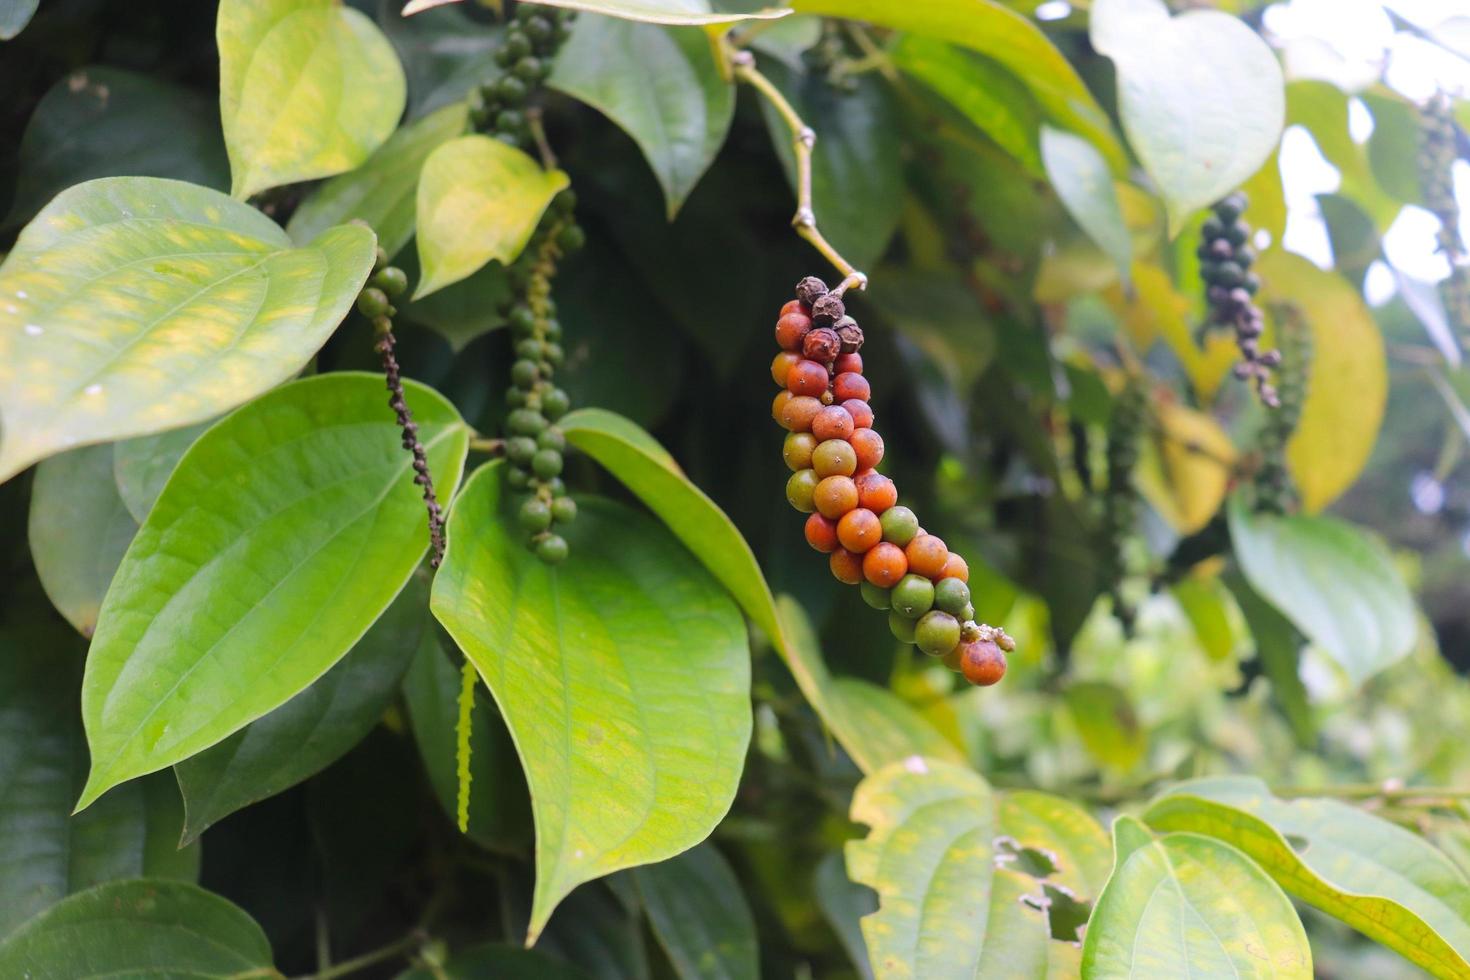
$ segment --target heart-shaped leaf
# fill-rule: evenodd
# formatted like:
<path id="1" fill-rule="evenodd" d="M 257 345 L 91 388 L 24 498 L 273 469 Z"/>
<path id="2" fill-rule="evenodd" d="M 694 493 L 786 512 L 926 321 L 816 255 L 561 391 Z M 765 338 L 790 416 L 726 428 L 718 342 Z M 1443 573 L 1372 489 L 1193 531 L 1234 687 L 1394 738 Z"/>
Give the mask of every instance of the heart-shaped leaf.
<path id="1" fill-rule="evenodd" d="M 1114 870 L 1088 921 L 1082 963 L 1082 975 L 1092 977 L 1160 976 L 1230 976 L 1244 978 L 1312 978 L 1311 952 L 1302 926 L 1287 896 L 1255 863 L 1236 849 L 1211 838 L 1190 833 L 1171 833 L 1155 840 L 1133 817 L 1119 816 L 1114 825 L 1116 861 Z"/>
<path id="2" fill-rule="evenodd" d="M 492 464 L 475 472 L 451 513 L 447 557 L 434 582 L 431 608 L 488 683 L 516 743 L 531 792 L 536 827 L 537 876 L 528 933 L 533 941 L 560 900 L 580 883 L 623 868 L 668 858 L 702 840 L 725 814 L 734 796 L 751 728 L 748 652 L 744 621 L 719 585 L 669 536 L 650 520 L 611 502 L 584 498 L 577 521 L 565 531 L 573 555 L 564 565 L 549 567 L 533 555 L 515 521 L 516 498 L 503 486 L 504 465 Z"/>
<path id="3" fill-rule="evenodd" d="M 1065 800 L 1034 792 L 998 798 L 978 774 L 961 766 L 915 756 L 888 766 L 865 778 L 854 794 L 850 818 L 871 828 L 866 839 L 846 844 L 848 876 L 878 892 L 879 910 L 861 920 L 874 975 L 880 978 L 972 976 L 1043 977 L 1076 973 L 1077 944 L 1052 939 L 1059 925 L 1048 920 L 1058 898 L 1082 903 L 1093 898 L 1106 875 L 1107 840 L 1100 827 L 1083 811 Z"/>
<path id="4" fill-rule="evenodd" d="M 92 636 L 104 595 L 138 526 L 121 498 L 112 477 L 112 446 L 102 445 L 82 448 L 47 459 L 37 468 L 32 489 L 27 536 L 37 574 L 50 601 L 83 636 Z"/>
<path id="5" fill-rule="evenodd" d="M 1165 201 L 1171 235 L 1178 233 L 1193 212 L 1214 202 L 1255 174 L 1278 143 L 1285 119 L 1284 78 L 1273 51 L 1258 34 L 1235 17 L 1216 11 L 1191 11 L 1172 18 L 1164 0 L 1095 0 L 1090 10 L 1090 35 L 1094 48 L 1113 60 L 1117 73 L 1119 110 L 1128 140 Z"/>
<path id="6" fill-rule="evenodd" d="M 130 547 L 106 598 L 88 659 L 82 698 L 93 769 L 78 807 L 84 807 L 110 786 L 190 757 L 280 706 L 325 673 L 362 636 L 405 584 L 427 549 L 426 515 L 396 421 L 384 404 L 381 376 L 345 373 L 317 376 L 276 389 L 213 426 L 186 453 Z M 430 389 L 409 382 L 405 387 L 442 501 L 447 501 L 459 481 L 469 434 L 452 405 Z"/>
<path id="7" fill-rule="evenodd" d="M 337 174 L 360 165 L 393 131 L 404 109 L 406 90 L 403 70 L 391 45 L 370 18 L 348 5 L 326 0 L 221 0 L 215 33 L 220 55 L 220 110 L 231 167 L 233 196 L 242 199 L 269 187 Z"/>
<path id="8" fill-rule="evenodd" d="M 783 17 L 791 12 L 780 6 L 756 10 L 748 9 L 749 4 L 736 4 L 743 9 L 727 10 L 726 0 L 529 0 L 543 5 L 576 10 L 634 21 L 672 25 L 728 24 L 748 19 L 766 19 Z M 410 0 L 401 11 L 405 17 L 458 0 Z"/>
<path id="9" fill-rule="evenodd" d="M 290 377 L 314 354 L 349 309 L 374 262 L 373 235 L 367 228 L 348 226 L 331 229 L 306 248 L 294 249 L 285 233 L 263 214 L 214 191 L 175 181 L 152 178 L 104 178 L 76 186 L 60 194 L 21 232 L 0 273 L 0 481 L 60 449 L 160 431 L 213 417 Z"/>
<path id="10" fill-rule="evenodd" d="M 358 168 L 327 181 L 307 198 L 292 216 L 286 229 L 296 242 L 309 242 L 328 228 L 356 219 L 364 221 L 377 232 L 378 242 L 391 259 L 408 243 L 414 232 L 417 189 L 423 164 L 431 153 L 442 144 L 463 134 L 468 120 L 467 103 L 454 102 L 398 130 Z"/>
<path id="11" fill-rule="evenodd" d="M 1320 511 L 1351 486 L 1368 462 L 1383 420 L 1388 394 L 1388 368 L 1382 333 L 1357 289 L 1341 275 L 1319 269 L 1302 257 L 1275 248 L 1264 255 L 1257 268 L 1264 283 L 1263 296 L 1268 303 L 1279 303 L 1297 310 L 1310 329 L 1311 359 L 1301 417 L 1286 448 L 1288 464 L 1307 512 Z"/>
<path id="12" fill-rule="evenodd" d="M 1150 806 L 1143 818 L 1155 828 L 1196 832 L 1218 838 L 1245 852 L 1293 895 L 1344 922 L 1439 977 L 1470 977 L 1470 880 L 1459 866 L 1421 837 L 1389 821 L 1331 799 L 1303 799 L 1287 802 L 1274 798 L 1263 782 L 1246 776 L 1189 781 L 1171 789 Z"/>
<path id="13" fill-rule="evenodd" d="M 85 777 L 87 756 L 76 696 L 83 664 L 81 644 L 62 630 L 48 629 L 0 631 L 0 741 L 7 749 L 0 757 L 0 937 L 70 893 L 108 880 L 141 876 L 193 879 L 198 871 L 199 847 L 177 847 L 184 812 L 177 787 L 169 774 L 156 774 L 107 794 L 88 812 L 71 816 L 72 805 Z"/>
<path id="14" fill-rule="evenodd" d="M 417 239 L 422 278 L 413 298 L 417 299 L 466 278 L 493 259 L 509 265 L 523 250 L 551 199 L 569 183 L 565 174 L 558 170 L 545 171 L 525 153 L 498 140 L 479 134 L 453 139 L 434 150 L 423 165 L 416 196 Z"/>
<path id="15" fill-rule="evenodd" d="M 212 420 L 148 436 L 142 436 L 111 444 L 113 476 L 120 497 L 135 521 L 141 523 L 146 517 L 183 454 L 211 424 Z"/>
<path id="16" fill-rule="evenodd" d="M 319 772 L 351 749 L 376 725 L 392 701 L 428 618 L 426 582 L 415 576 L 372 627 L 333 668 L 289 701 L 212 747 L 173 766 L 186 811 L 183 841 L 193 841 L 216 821 L 245 806 L 274 795 Z"/>
<path id="17" fill-rule="evenodd" d="M 98 980 L 121 977 L 187 977 L 191 980 L 242 980 L 247 977 L 268 980 L 282 976 L 273 969 L 270 945 L 263 931 L 245 912 L 223 898 L 189 884 L 150 879 L 136 879 L 105 884 L 67 898 L 35 918 L 0 945 L 0 975 L 38 980 Z"/>
<path id="18" fill-rule="evenodd" d="M 52 86 L 37 104 L 28 122 L 19 147 L 14 198 L 5 226 L 24 224 L 60 191 L 90 179 L 114 176 L 147 176 L 178 179 L 222 190 L 229 186 L 228 170 L 215 101 L 203 94 L 142 74 L 98 64 L 75 70 Z"/>
<path id="19" fill-rule="evenodd" d="M 631 875 L 653 931 L 680 980 L 738 980 L 759 977 L 755 923 L 736 876 L 716 847 L 706 843 L 665 861 L 635 869 Z"/>
<path id="20" fill-rule="evenodd" d="M 995 61 L 1023 81 L 1050 121 L 1084 136 L 1103 153 L 1116 174 L 1126 169 L 1126 156 L 1106 116 L 1074 68 L 1035 23 L 1022 14 L 995 0 L 928 0 L 918 3 L 907 0 L 793 0 L 791 5 L 797 12 L 858 20 L 969 48 Z"/>
<path id="21" fill-rule="evenodd" d="M 564 49 L 559 53 L 548 84 L 599 110 L 626 131 L 639 145 L 664 191 L 670 221 L 722 146 L 734 112 L 734 85 L 717 61 L 708 34 L 697 28 L 671 28 L 606 17 L 586 16 L 578 20 Z"/>
<path id="22" fill-rule="evenodd" d="M 1251 586 L 1338 663 L 1355 686 L 1412 651 L 1418 632 L 1418 620 L 1412 597 L 1384 545 L 1353 525 L 1325 516 L 1279 516 L 1252 513 L 1238 495 L 1229 503 L 1229 522 L 1233 552 Z"/>
<path id="23" fill-rule="evenodd" d="M 1132 242 L 1120 208 L 1106 161 L 1091 143 L 1068 132 L 1044 125 L 1041 130 L 1040 151 L 1048 178 L 1071 216 L 1100 248 L 1118 263 L 1121 274 L 1126 278 L 1132 257 Z"/>

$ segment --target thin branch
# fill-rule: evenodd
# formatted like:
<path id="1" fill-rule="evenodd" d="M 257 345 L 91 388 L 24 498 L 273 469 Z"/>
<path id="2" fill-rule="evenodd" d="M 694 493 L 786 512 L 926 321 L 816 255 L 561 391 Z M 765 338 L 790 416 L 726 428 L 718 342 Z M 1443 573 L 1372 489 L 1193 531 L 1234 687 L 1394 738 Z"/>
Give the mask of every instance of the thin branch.
<path id="1" fill-rule="evenodd" d="M 385 946 L 329 967 L 314 974 L 307 975 L 303 980 L 334 980 L 393 958 L 404 956 L 422 944 L 425 937 L 420 931 L 416 930 L 406 936 Z"/>
<path id="2" fill-rule="evenodd" d="M 849 288 L 866 289 L 867 277 L 850 263 L 828 242 L 819 229 L 812 201 L 812 155 L 817 135 L 774 84 L 757 69 L 754 57 L 749 51 L 732 50 L 729 59 L 734 77 L 753 88 L 770 103 L 790 129 L 797 172 L 797 209 L 791 223 L 799 235 L 819 251 L 845 277 L 834 292 L 840 295 Z"/>
<path id="3" fill-rule="evenodd" d="M 557 168 L 557 158 L 548 141 L 542 121 L 543 115 L 540 106 L 534 106 L 527 109 L 526 114 L 526 120 L 539 155 L 544 169 L 550 170 Z"/>

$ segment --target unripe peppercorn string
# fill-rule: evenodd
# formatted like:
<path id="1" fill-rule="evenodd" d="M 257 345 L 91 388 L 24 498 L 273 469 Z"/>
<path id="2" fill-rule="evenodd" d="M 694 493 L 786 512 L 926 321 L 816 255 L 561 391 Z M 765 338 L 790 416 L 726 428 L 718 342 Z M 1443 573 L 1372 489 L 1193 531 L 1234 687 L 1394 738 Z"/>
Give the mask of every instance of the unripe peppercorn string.
<path id="1" fill-rule="evenodd" d="M 889 612 L 889 628 L 900 641 L 917 645 L 975 684 L 987 685 L 999 680 L 1005 669 L 1005 655 L 1015 645 L 1001 629 L 974 622 L 967 563 L 936 536 L 924 533 L 911 509 L 899 505 L 897 489 L 890 478 L 876 471 L 885 451 L 868 402 L 872 388 L 862 373 L 862 330 L 839 298 L 814 276 L 798 283 L 795 298 L 782 306 L 773 335 L 781 350 L 772 366 L 772 379 L 780 388 L 771 414 L 787 431 L 781 454 L 790 472 L 785 491 L 789 504 L 806 515 L 803 534 L 812 549 L 827 555 L 830 574 L 845 584 L 859 585 L 865 604 Z"/>
<path id="2" fill-rule="evenodd" d="M 1217 202 L 1201 228 L 1201 240 L 1198 250 L 1201 278 L 1204 282 L 1209 316 L 1204 328 L 1225 327 L 1232 328 L 1242 357 L 1233 370 L 1237 377 L 1254 383 L 1261 402 L 1274 409 L 1278 404 L 1276 389 L 1271 382 L 1272 371 L 1280 362 L 1280 353 L 1274 350 L 1262 351 L 1259 342 L 1264 329 L 1264 315 L 1253 299 L 1260 286 L 1259 278 L 1249 270 L 1256 257 L 1250 243 L 1250 227 L 1241 219 L 1248 202 L 1243 192 L 1236 191 Z"/>

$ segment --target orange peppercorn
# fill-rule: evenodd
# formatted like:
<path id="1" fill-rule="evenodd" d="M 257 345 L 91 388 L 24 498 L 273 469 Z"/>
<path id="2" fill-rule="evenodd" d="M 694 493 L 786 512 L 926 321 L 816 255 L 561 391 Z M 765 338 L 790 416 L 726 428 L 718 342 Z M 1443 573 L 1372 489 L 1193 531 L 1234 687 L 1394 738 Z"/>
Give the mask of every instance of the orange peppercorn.
<path id="1" fill-rule="evenodd" d="M 805 524 L 804 531 L 806 539 L 812 548 L 823 553 L 831 553 L 837 549 L 839 541 L 836 522 L 817 513 L 812 513 L 808 518 Z"/>
<path id="2" fill-rule="evenodd" d="M 863 580 L 863 560 L 857 555 L 840 548 L 830 554 L 829 567 L 833 575 L 841 582 L 851 585 L 857 584 Z"/>
<path id="3" fill-rule="evenodd" d="M 871 511 L 875 514 L 881 514 L 897 503 L 897 491 L 894 483 L 889 477 L 871 470 L 860 473 L 853 478 L 859 492 L 859 506 Z"/>
<path id="4" fill-rule="evenodd" d="M 783 390 L 776 395 L 772 404 L 772 415 L 773 419 L 784 426 L 785 424 L 782 419 L 782 413 L 786 405 L 793 397 L 789 391 Z"/>
<path id="5" fill-rule="evenodd" d="M 818 399 L 808 396 L 791 396 L 788 390 L 788 400 L 781 406 L 779 422 L 790 431 L 802 432 L 809 431 L 813 420 L 823 407 Z"/>
<path id="6" fill-rule="evenodd" d="M 812 326 L 811 317 L 800 311 L 787 311 L 778 319 L 775 330 L 776 341 L 784 351 L 799 351 L 805 336 Z"/>
<path id="7" fill-rule="evenodd" d="M 860 429 L 873 427 L 874 414 L 871 408 L 866 402 L 855 399 L 849 399 L 841 403 L 841 407 L 847 410 L 849 414 L 853 417 L 855 428 Z"/>
<path id="8" fill-rule="evenodd" d="M 995 642 L 977 639 L 973 641 L 960 644 L 958 657 L 962 673 L 969 682 L 978 686 L 990 686 L 1001 680 L 1006 671 L 1007 665 L 1005 656 Z"/>
<path id="9" fill-rule="evenodd" d="M 826 368 L 818 362 L 803 359 L 790 366 L 787 375 L 787 388 L 795 395 L 817 396 L 828 390 L 828 374 Z"/>
<path id="10" fill-rule="evenodd" d="M 849 373 L 862 374 L 863 368 L 862 356 L 855 352 L 840 355 L 834 363 L 834 372 L 839 373 Z"/>
<path id="11" fill-rule="evenodd" d="M 869 400 L 871 392 L 869 383 L 862 375 L 850 372 L 836 374 L 833 384 L 834 397 L 839 401 L 854 399 L 865 402 Z"/>
<path id="12" fill-rule="evenodd" d="M 820 480 L 814 492 L 813 500 L 818 512 L 834 521 L 858 505 L 858 492 L 853 480 L 847 476 L 833 475 Z"/>
<path id="13" fill-rule="evenodd" d="M 951 552 L 945 564 L 941 574 L 941 578 L 955 578 L 962 582 L 968 583 L 969 577 L 969 571 L 967 563 L 963 557 L 956 553 Z"/>
<path id="14" fill-rule="evenodd" d="M 867 551 L 863 558 L 863 574 L 867 581 L 880 588 L 891 588 L 908 572 L 908 563 L 903 550 L 890 542 L 880 542 Z"/>
<path id="15" fill-rule="evenodd" d="M 859 471 L 866 469 L 874 469 L 881 461 L 884 454 L 884 444 L 881 436 L 873 428 L 860 428 L 850 434 L 850 440 L 856 453 Z"/>
<path id="16" fill-rule="evenodd" d="M 821 440 L 835 439 L 848 440 L 854 433 L 856 427 L 852 415 L 839 405 L 828 405 L 812 420 L 812 433 Z M 866 468 L 861 462 L 861 453 L 859 450 L 859 469 Z M 854 446 L 855 451 L 859 448 Z"/>
<path id="17" fill-rule="evenodd" d="M 933 535 L 921 533 L 910 542 L 904 550 L 911 572 L 933 580 L 941 577 L 949 557 L 949 552 L 943 540 Z"/>
<path id="18" fill-rule="evenodd" d="M 843 515 L 837 524 L 837 537 L 843 548 L 855 553 L 864 553 L 881 541 L 882 534 L 881 525 L 876 514 L 870 510 L 859 507 Z"/>
<path id="19" fill-rule="evenodd" d="M 783 351 L 775 356 L 771 364 L 771 375 L 777 386 L 786 387 L 789 374 L 791 367 L 801 359 L 797 354 Z"/>

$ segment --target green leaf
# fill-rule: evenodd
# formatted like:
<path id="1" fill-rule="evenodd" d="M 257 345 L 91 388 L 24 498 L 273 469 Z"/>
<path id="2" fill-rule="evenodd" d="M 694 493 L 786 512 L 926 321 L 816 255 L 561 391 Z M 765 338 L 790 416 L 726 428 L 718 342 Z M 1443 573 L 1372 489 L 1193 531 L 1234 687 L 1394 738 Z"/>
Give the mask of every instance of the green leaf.
<path id="1" fill-rule="evenodd" d="M 407 77 L 408 99 L 407 119 L 416 120 L 439 108 L 466 100 L 472 88 L 496 78 L 501 71 L 492 56 L 502 43 L 506 32 L 503 23 L 482 17 L 479 4 L 441 7 L 413 17 L 403 17 L 395 0 L 379 0 L 376 4 L 378 24 L 397 51 Z"/>
<path id="2" fill-rule="evenodd" d="M 118 493 L 135 521 L 141 523 L 146 517 L 183 454 L 215 420 L 208 421 L 156 434 L 120 441 L 112 445 L 112 470 Z"/>
<path id="3" fill-rule="evenodd" d="M 185 760 L 285 703 L 327 671 L 361 637 L 403 587 L 427 549 L 426 515 L 393 413 L 385 407 L 380 375 L 338 373 L 318 376 L 279 388 L 215 424 L 186 453 L 131 545 L 104 604 L 87 663 L 81 701 L 94 763 L 79 809 L 117 782 Z M 469 431 L 451 405 L 431 389 L 407 382 L 407 394 L 442 502 L 447 502 L 460 478 Z"/>
<path id="4" fill-rule="evenodd" d="M 663 188 L 670 221 L 714 158 L 727 136 L 734 109 L 734 85 L 718 63 L 709 36 L 700 28 L 673 28 L 605 17 L 585 16 L 578 19 L 547 84 L 599 110 L 629 134 L 639 146 Z"/>
<path id="5" fill-rule="evenodd" d="M 553 568 L 533 556 L 514 520 L 518 499 L 503 488 L 503 464 L 484 466 L 468 481 L 451 515 L 447 557 L 435 580 L 430 606 L 487 682 L 516 743 L 531 791 L 537 838 L 537 877 L 528 934 L 533 941 L 559 901 L 580 883 L 623 868 L 668 858 L 702 840 L 728 810 L 738 781 L 751 728 L 748 652 L 744 621 L 721 589 L 676 542 L 645 517 L 601 499 L 583 499 L 578 519 L 565 532 L 573 558 Z"/>
<path id="6" fill-rule="evenodd" d="M 1337 663 L 1355 686 L 1410 653 L 1418 636 L 1418 620 L 1413 600 L 1384 545 L 1359 528 L 1328 516 L 1280 516 L 1251 513 L 1239 494 L 1229 504 L 1230 533 L 1235 556 L 1249 584 Z"/>
<path id="7" fill-rule="evenodd" d="M 1150 825 L 1163 830 L 1188 830 L 1217 838 L 1243 850 L 1294 896 L 1335 917 L 1439 977 L 1470 977 L 1470 878 L 1447 857 L 1422 838 L 1386 820 L 1331 799 L 1305 799 L 1287 802 L 1274 798 L 1263 782 L 1246 776 L 1183 782 L 1155 801 L 1143 815 Z"/>
<path id="8" fill-rule="evenodd" d="M 759 975 L 755 924 L 735 874 L 718 850 L 707 842 L 665 861 L 638 868 L 631 873 L 653 931 L 680 980 L 755 978 Z"/>
<path id="9" fill-rule="evenodd" d="M 247 914 L 227 900 L 190 884 L 160 880 L 136 879 L 105 884 L 67 898 L 33 919 L 0 946 L 0 975 L 38 980 L 100 980 L 105 977 L 138 977 L 242 980 L 246 977 L 268 978 L 281 976 L 271 966 L 271 948 L 263 931 Z"/>
<path id="10" fill-rule="evenodd" d="M 324 769 L 351 749 L 375 726 L 393 700 L 427 620 L 427 584 L 415 576 L 368 631 L 333 668 L 289 701 L 212 747 L 176 764 L 173 770 L 184 799 L 186 818 L 182 838 L 186 843 L 197 839 L 208 827 L 230 813 L 281 792 Z"/>
<path id="11" fill-rule="evenodd" d="M 0 937 L 70 893 L 110 880 L 143 875 L 192 879 L 198 874 L 199 847 L 177 848 L 184 812 L 177 788 L 169 774 L 158 774 L 108 793 L 87 813 L 71 816 L 72 804 L 86 774 L 87 756 L 76 696 L 83 662 L 79 642 L 58 629 L 0 631 L 0 742 L 6 749 L 0 756 Z"/>
<path id="12" fill-rule="evenodd" d="M 418 967 L 399 974 L 395 980 L 473 980 L 477 978 L 493 978 L 497 980 L 588 980 L 588 975 L 576 967 L 535 950 L 525 949 L 500 943 L 486 943 L 464 949 L 454 954 L 440 968 Z"/>
<path id="13" fill-rule="evenodd" d="M 778 7 L 750 10 L 748 4 L 736 5 L 747 9 L 729 10 L 726 0 L 530 0 L 543 5 L 583 11 L 634 21 L 672 25 L 727 24 L 749 19 L 767 19 L 783 17 L 790 13 L 789 9 Z M 408 0 L 403 9 L 403 16 L 409 16 L 442 4 L 459 0 Z"/>
<path id="14" fill-rule="evenodd" d="M 1113 60 L 1117 73 L 1119 110 L 1128 140 L 1165 201 L 1171 236 L 1178 233 L 1193 212 L 1216 201 L 1256 173 L 1278 143 L 1285 119 L 1284 79 L 1273 51 L 1257 33 L 1235 17 L 1216 11 L 1191 11 L 1172 18 L 1163 0 L 1095 0 L 1090 11 L 1090 35 L 1094 48 Z"/>
<path id="15" fill-rule="evenodd" d="M 764 65 L 766 73 L 818 136 L 812 163 L 812 201 L 823 235 L 857 267 L 871 266 L 882 255 L 897 226 L 902 206 L 903 180 L 899 141 L 893 137 L 901 122 L 890 88 L 869 75 L 858 76 L 858 89 L 852 93 L 838 92 L 821 73 L 795 73 L 780 62 Z M 790 127 L 766 99 L 760 104 L 775 148 L 790 181 L 795 186 L 796 172 Z"/>
<path id="16" fill-rule="evenodd" d="M 125 505 L 112 478 L 112 446 L 102 445 L 75 450 L 43 461 L 37 469 L 32 489 L 27 534 L 35 569 L 47 596 L 58 610 L 83 636 L 92 636 L 105 593 L 138 527 Z"/>
<path id="17" fill-rule="evenodd" d="M 972 123 L 1035 175 L 1042 174 L 1042 162 L 1038 147 L 1039 110 L 1027 87 L 1013 74 L 994 61 L 935 39 L 910 34 L 902 36 L 890 52 L 895 67 L 919 81 L 949 102 Z"/>
<path id="18" fill-rule="evenodd" d="M 1070 133 L 1043 125 L 1040 140 L 1040 149 L 1047 176 L 1071 216 L 1096 244 L 1118 264 L 1122 277 L 1126 279 L 1132 260 L 1132 241 L 1120 209 L 1106 160 L 1091 143 Z"/>
<path id="19" fill-rule="evenodd" d="M 532 842 L 532 822 L 526 783 L 505 723 L 482 690 L 478 690 L 471 716 L 471 774 L 468 837 L 487 849 L 516 854 L 523 854 Z M 430 783 L 446 817 L 455 818 L 458 792 L 456 728 L 460 675 L 441 648 L 437 626 L 426 631 L 402 684 L 412 732 Z"/>
<path id="20" fill-rule="evenodd" d="M 0 481 L 63 449 L 159 431 L 210 418 L 288 379 L 314 354 L 350 308 L 374 261 L 373 233 L 362 227 L 333 228 L 308 247 L 297 249 L 268 217 L 215 191 L 175 181 L 152 178 L 104 178 L 73 187 L 54 199 L 23 231 L 0 270 Z"/>
<path id="21" fill-rule="evenodd" d="M 861 768 L 869 773 L 897 757 L 921 753 L 962 762 L 958 749 L 942 737 L 925 719 L 898 698 L 878 688 L 854 681 L 839 689 L 824 665 L 814 632 L 794 599 L 774 600 L 747 543 L 722 511 L 684 475 L 675 460 L 647 433 L 625 418 L 597 409 L 583 409 L 570 413 L 560 423 L 569 443 L 595 459 L 644 502 L 725 587 L 755 623 L 771 638 L 810 704 Z"/>
<path id="22" fill-rule="evenodd" d="M 1144 757 L 1147 750 L 1147 735 L 1143 730 L 1126 692 L 1113 684 L 1100 681 L 1083 681 L 1069 684 L 1064 693 L 1064 701 L 1086 749 L 1100 765 L 1121 773 L 1131 771 Z"/>
<path id="23" fill-rule="evenodd" d="M 349 6 L 328 0 L 221 0 L 215 35 L 220 53 L 220 111 L 231 168 L 233 196 L 242 199 L 266 188 L 337 174 L 357 167 L 392 133 L 405 106 L 405 77 L 393 48 L 371 19 Z"/>
<path id="24" fill-rule="evenodd" d="M 552 198 L 569 184 L 566 175 L 559 170 L 545 171 L 526 153 L 488 136 L 469 135 L 448 141 L 433 151 L 423 165 L 416 197 L 418 254 L 423 276 L 413 297 L 417 299 L 466 278 L 493 259 L 507 265 L 521 253 Z"/>
<path id="25" fill-rule="evenodd" d="M 377 233 L 379 245 L 392 259 L 414 235 L 416 196 L 422 166 L 434 149 L 464 133 L 468 119 L 468 106 L 458 101 L 398 130 L 359 167 L 331 179 L 313 192 L 293 214 L 286 230 L 296 242 L 309 242 L 329 228 L 355 219 L 365 221 Z"/>
<path id="26" fill-rule="evenodd" d="M 1269 978 L 1312 978 L 1311 951 L 1301 924 L 1285 893 L 1254 863 L 1236 849 L 1211 838 L 1189 833 L 1172 833 L 1155 840 L 1141 840 L 1147 832 L 1131 817 L 1121 816 L 1115 821 L 1115 836 L 1131 835 L 1126 848 L 1119 840 L 1117 864 L 1087 926 L 1081 972 L 1088 977 L 1160 976 L 1221 976 Z"/>
<path id="27" fill-rule="evenodd" d="M 1272 695 L 1288 722 L 1299 746 L 1308 751 L 1317 745 L 1317 728 L 1306 690 L 1300 676 L 1300 657 L 1302 637 L 1295 627 L 1245 581 L 1238 573 L 1232 572 L 1225 578 L 1250 629 L 1258 659 L 1271 686 Z"/>
<path id="28" fill-rule="evenodd" d="M 872 980 L 873 975 L 860 925 L 860 919 L 877 911 L 877 901 L 872 891 L 849 880 L 841 853 L 829 852 L 819 862 L 814 878 L 813 889 L 817 904 L 826 920 L 838 937 L 862 980 Z"/>
<path id="29" fill-rule="evenodd" d="M 40 0 L 0 0 L 0 41 L 10 40 L 19 34 L 30 21 L 38 7 Z"/>
<path id="30" fill-rule="evenodd" d="M 848 875 L 878 892 L 879 910 L 861 920 L 863 933 L 876 977 L 1025 976 L 1041 978 L 1075 972 L 1076 944 L 1053 941 L 1047 910 L 1054 894 L 1089 900 L 1106 873 L 1107 839 L 1092 818 L 1069 802 L 1037 793 L 1021 794 L 1020 800 L 997 799 L 983 779 L 968 768 L 915 756 L 867 776 L 853 796 L 851 819 L 872 828 L 866 839 L 846 844 Z M 1022 851 L 1035 863 L 1023 864 Z"/>
<path id="31" fill-rule="evenodd" d="M 21 137 L 14 199 L 5 226 L 23 224 L 60 191 L 93 178 L 128 175 L 173 178 L 222 190 L 228 186 L 228 171 L 215 103 L 200 93 L 122 69 L 93 65 L 76 70 L 52 86 L 37 104 Z"/>
<path id="32" fill-rule="evenodd" d="M 903 0 L 793 0 L 792 7 L 799 13 L 818 14 L 867 22 L 973 49 L 994 60 L 1024 82 L 1049 121 L 1083 135 L 1103 153 L 1115 173 L 1124 173 L 1128 160 L 1107 118 L 1072 65 L 1037 26 L 1025 16 L 993 0 L 925 0 L 922 4 Z"/>

